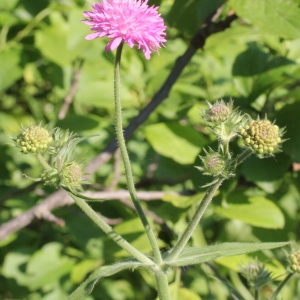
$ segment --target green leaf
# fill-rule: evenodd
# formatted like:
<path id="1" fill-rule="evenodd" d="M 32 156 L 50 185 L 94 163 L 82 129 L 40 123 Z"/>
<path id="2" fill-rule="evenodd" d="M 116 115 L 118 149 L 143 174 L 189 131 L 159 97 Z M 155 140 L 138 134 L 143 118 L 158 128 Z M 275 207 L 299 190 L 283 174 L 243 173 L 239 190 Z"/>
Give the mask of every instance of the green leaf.
<path id="1" fill-rule="evenodd" d="M 68 300 L 79 300 L 84 299 L 87 295 L 91 293 L 95 285 L 101 278 L 111 276 L 124 270 L 129 270 L 127 269 L 133 270 L 137 268 L 138 267 L 145 267 L 145 265 L 133 259 L 132 260 L 124 262 L 120 262 L 113 265 L 107 266 L 103 266 L 94 271 L 89 277 L 89 278 L 82 283 L 68 298 Z"/>
<path id="2" fill-rule="evenodd" d="M 289 0 L 242 0 L 244 1 L 236 0 L 229 0 L 232 7 L 240 17 L 245 18 L 249 22 L 258 27 L 261 31 L 279 36 L 285 38 L 289 38 L 291 39 L 300 37 L 300 17 L 299 19 L 300 11 L 299 5 L 297 2 Z"/>
<path id="3" fill-rule="evenodd" d="M 84 41 L 84 37 L 87 33 L 85 26 L 78 21 L 82 18 L 82 11 L 74 9 L 69 15 L 69 19 L 67 22 L 61 13 L 57 12 L 52 12 L 49 16 L 50 20 L 50 24 L 35 32 L 35 42 L 37 47 L 46 57 L 60 66 L 67 66 L 78 56 L 82 55 L 85 47 L 88 47 L 88 43 Z"/>
<path id="4" fill-rule="evenodd" d="M 59 127 L 63 129 L 68 129 L 73 132 L 85 132 L 85 131 L 90 133 L 93 132 L 99 132 L 106 121 L 99 117 L 91 114 L 83 116 L 84 115 L 78 115 L 68 114 L 64 119 L 60 120 L 58 120 L 56 126 Z"/>
<path id="5" fill-rule="evenodd" d="M 10 251 L 5 257 L 1 271 L 1 275 L 8 278 L 12 278 L 20 285 L 26 286 L 28 282 L 28 278 L 23 270 L 22 266 L 23 266 L 27 263 L 28 259 L 30 256 L 27 254 Z"/>
<path id="6" fill-rule="evenodd" d="M 286 133 L 283 137 L 289 139 L 283 143 L 283 151 L 291 156 L 293 161 L 300 162 L 300 143 L 299 124 L 300 108 L 300 104 L 299 100 L 291 104 L 285 105 L 282 109 L 278 111 L 276 123 L 282 127 L 286 127 Z"/>
<path id="7" fill-rule="evenodd" d="M 203 197 L 205 193 L 199 193 L 195 195 L 191 196 L 179 196 L 175 194 L 170 193 L 166 193 L 163 197 L 162 199 L 164 202 L 168 202 L 175 206 L 176 207 L 180 208 L 184 208 L 189 207 L 195 203 L 200 201 Z"/>
<path id="8" fill-rule="evenodd" d="M 169 289 L 170 287 L 170 292 L 172 299 L 189 300 L 201 300 L 202 298 L 198 295 L 195 292 L 183 287 L 179 286 L 177 282 L 173 282 L 175 283 L 170 284 Z M 156 300 L 159 300 L 157 297 Z"/>
<path id="9" fill-rule="evenodd" d="M 0 63 L 1 67 L 0 78 L 0 91 L 2 91 L 13 84 L 14 82 L 22 76 L 22 68 L 21 64 L 22 54 L 22 48 L 18 46 L 19 47 L 13 47 L 7 48 L 0 52 Z"/>
<path id="10" fill-rule="evenodd" d="M 236 219 L 252 225 L 264 228 L 270 228 L 274 229 L 283 228 L 285 221 L 284 216 L 280 209 L 271 201 L 263 197 L 248 197 L 244 196 L 244 200 L 247 200 L 247 203 L 239 203 L 235 204 L 231 203 L 223 207 L 216 207 L 215 213 L 231 219 Z"/>
<path id="11" fill-rule="evenodd" d="M 173 266 L 184 266 L 198 264 L 206 262 L 217 259 L 222 257 L 238 255 L 247 253 L 276 248 L 285 246 L 289 244 L 289 242 L 278 242 L 276 243 L 224 243 L 216 245 L 201 247 L 193 247 L 185 248 L 175 261 L 169 262 L 168 261 L 168 265 Z M 164 256 L 167 258 L 168 254 L 167 252 Z"/>
<path id="12" fill-rule="evenodd" d="M 271 193 L 276 191 L 280 187 L 281 179 L 283 179 L 285 173 L 289 168 L 291 164 L 290 157 L 283 153 L 278 153 L 275 158 L 262 159 L 258 159 L 257 157 L 253 156 L 247 159 L 243 164 L 241 168 L 241 173 L 245 176 L 246 180 L 254 182 L 263 189 L 267 192 Z"/>
<path id="13" fill-rule="evenodd" d="M 98 260 L 92 259 L 89 259 L 81 261 L 73 267 L 71 274 L 71 278 L 72 282 L 77 283 L 78 283 L 82 282 L 88 273 L 94 270 L 95 270 L 95 268 L 99 267 L 100 261 Z"/>
<path id="14" fill-rule="evenodd" d="M 174 27 L 184 34 L 189 35 L 193 34 L 199 26 L 205 22 L 225 1 L 223 0 L 213 0 L 215 1 L 207 0 L 188 0 L 190 1 L 175 0 L 175 1 L 167 17 L 168 24 L 173 27 Z"/>
<path id="15" fill-rule="evenodd" d="M 74 264 L 74 260 L 68 257 L 61 254 L 62 246 L 61 244 L 53 242 L 45 245 L 42 249 L 38 250 L 30 259 L 27 266 L 26 273 L 28 273 L 28 286 L 33 290 L 40 288 L 46 285 L 51 284 L 57 281 L 62 277 L 70 272 Z"/>
<path id="16" fill-rule="evenodd" d="M 145 128 L 145 133 L 146 137 L 151 145 L 155 150 L 155 151 L 164 156 L 171 158 L 177 162 L 181 164 L 192 164 L 195 160 L 202 146 L 204 146 L 206 142 L 204 138 L 192 128 L 175 123 L 157 123 L 159 124 L 150 125 Z"/>
<path id="17" fill-rule="evenodd" d="M 113 98 L 113 81 L 109 80 L 102 80 L 101 81 L 97 80 L 92 80 L 87 83 L 83 83 L 83 82 L 79 84 L 78 92 L 76 96 L 76 101 L 85 105 L 93 106 L 102 108 L 113 109 L 114 105 Z M 132 101 L 131 95 L 129 89 L 123 85 L 120 87 L 120 91 L 122 99 L 122 103 L 123 107 L 131 107 L 137 104 Z"/>

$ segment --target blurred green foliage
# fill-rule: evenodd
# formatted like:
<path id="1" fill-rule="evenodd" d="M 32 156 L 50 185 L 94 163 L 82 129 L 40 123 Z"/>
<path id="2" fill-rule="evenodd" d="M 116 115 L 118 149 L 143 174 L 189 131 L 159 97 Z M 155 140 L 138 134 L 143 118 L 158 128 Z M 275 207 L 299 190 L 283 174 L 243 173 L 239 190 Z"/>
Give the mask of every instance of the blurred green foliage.
<path id="1" fill-rule="evenodd" d="M 159 201 L 149 201 L 145 206 L 162 218 L 175 233 L 181 233 L 203 192 L 200 186 L 210 181 L 192 166 L 199 164 L 198 154 L 204 146 L 215 146 L 215 142 L 199 118 L 199 109 L 205 107 L 205 100 L 227 99 L 233 98 L 236 106 L 253 117 L 266 115 L 286 130 L 283 152 L 275 157 L 262 160 L 252 157 L 242 165 L 235 177 L 224 184 L 191 240 L 191 245 L 196 246 L 227 241 L 300 241 L 300 200 L 299 189 L 300 137 L 299 132 L 300 100 L 300 9 L 298 0 L 246 0 L 212 1 L 152 0 L 149 4 L 161 5 L 160 11 L 168 26 L 168 41 L 158 56 L 155 52 L 150 61 L 145 61 L 142 53 L 125 47 L 122 59 L 122 98 L 124 109 L 125 125 L 150 101 L 170 72 L 177 57 L 184 53 L 191 38 L 204 22 L 223 4 L 219 20 L 234 12 L 240 17 L 227 30 L 211 35 L 206 41 L 204 48 L 196 53 L 173 87 L 169 95 L 128 142 L 136 184 L 139 190 L 187 192 L 193 196 L 175 197 L 170 194 Z M 82 136 L 97 135 L 79 145 L 79 156 L 88 162 L 104 149 L 114 135 L 112 90 L 114 53 L 103 52 L 107 40 L 86 41 L 84 37 L 89 33 L 88 27 L 80 22 L 83 11 L 91 9 L 91 1 L 75 0 L 2 0 L 0 4 L 0 165 L 0 219 L 1 225 L 27 210 L 55 191 L 42 185 L 34 185 L 23 174 L 37 178 L 40 170 L 32 156 L 22 154 L 8 144 L 10 135 L 18 135 L 21 126 L 43 123 L 68 129 Z M 126 255 L 74 206 L 58 208 L 53 212 L 67 224 L 63 227 L 37 219 L 27 227 L 11 235 L 0 243 L 0 299 L 52 300 L 64 299 L 96 268 Z M 88 299 L 155 299 L 154 281 L 150 275 L 142 270 L 122 273 L 101 281 Z M 182 270 L 182 285 L 172 284 L 172 291 L 179 291 L 179 299 L 231 299 L 227 287 L 210 275 L 217 275 L 207 264 Z M 108 218 L 123 218 L 114 228 L 143 252 L 151 251 L 134 212 L 116 200 L 93 204 L 93 208 Z M 216 266 L 220 275 L 228 279 L 247 297 L 243 282 L 236 272 L 240 263 L 245 263 L 252 257 L 246 255 L 218 260 Z M 286 263 L 283 251 L 256 253 L 276 277 L 284 275 Z M 91 189 L 104 189 L 114 181 L 113 160 L 99 169 L 92 179 Z M 80 76 L 76 93 L 67 113 L 62 119 L 58 117 L 77 71 Z M 176 236 L 155 224 L 161 247 L 169 248 Z M 282 299 L 295 299 L 300 293 L 300 284 L 294 279 L 282 293 Z M 121 176 L 117 188 L 126 188 L 125 179 Z M 232 152 L 238 152 L 233 145 Z M 265 297 L 269 295 L 266 288 Z"/>

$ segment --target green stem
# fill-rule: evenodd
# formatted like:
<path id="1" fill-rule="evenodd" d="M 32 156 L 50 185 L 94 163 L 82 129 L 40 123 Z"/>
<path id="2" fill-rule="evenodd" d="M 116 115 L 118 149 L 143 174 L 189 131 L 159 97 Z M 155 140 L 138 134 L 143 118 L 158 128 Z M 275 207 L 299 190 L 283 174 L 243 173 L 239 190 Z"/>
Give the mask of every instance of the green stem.
<path id="1" fill-rule="evenodd" d="M 291 278 L 294 274 L 295 273 L 289 273 L 286 277 L 280 284 L 276 290 L 273 294 L 271 298 L 269 299 L 272 300 L 276 300 L 276 298 L 284 286 Z"/>
<path id="2" fill-rule="evenodd" d="M 20 31 L 17 35 L 12 41 L 15 42 L 19 42 L 31 32 L 37 24 L 38 25 L 41 21 L 41 20 L 51 13 L 51 9 L 47 8 L 38 13 L 24 29 Z"/>
<path id="3" fill-rule="evenodd" d="M 180 254 L 186 245 L 193 233 L 196 228 L 209 204 L 213 198 L 215 193 L 226 178 L 221 177 L 208 189 L 197 209 L 189 224 L 184 232 L 174 247 L 170 252 L 168 256 L 164 262 L 171 262 L 175 260 Z M 232 161 L 232 165 L 235 167 L 243 161 L 250 155 L 252 154 L 252 150 L 246 149 L 236 159 Z"/>
<path id="4" fill-rule="evenodd" d="M 51 166 L 48 164 L 40 153 L 37 153 L 36 156 L 38 160 L 45 170 L 49 171 L 52 170 Z"/>
<path id="5" fill-rule="evenodd" d="M 123 46 L 123 42 L 117 49 L 116 56 L 114 72 L 114 93 L 115 115 L 116 133 L 118 142 L 120 149 L 123 162 L 124 165 L 128 188 L 132 201 L 144 227 L 151 245 L 153 252 L 155 264 L 161 265 L 162 261 L 161 255 L 159 249 L 156 238 L 150 225 L 145 215 L 138 198 L 136 194 L 130 162 L 127 150 L 123 133 L 122 116 L 122 109 L 120 95 L 120 69 L 121 55 Z"/>
<path id="6" fill-rule="evenodd" d="M 215 193 L 225 179 L 226 178 L 220 178 L 216 183 L 209 188 L 197 209 L 192 219 L 184 232 L 168 256 L 165 261 L 167 262 L 171 262 L 175 260 L 180 254 L 186 245 L 192 235 L 205 211 L 212 199 Z"/>
<path id="7" fill-rule="evenodd" d="M 161 270 L 156 273 L 155 274 L 158 296 L 160 300 L 171 300 L 171 298 L 169 290 L 168 279 L 167 274 L 163 271 Z"/>
<path id="8" fill-rule="evenodd" d="M 125 250 L 139 261 L 146 264 L 151 265 L 153 265 L 153 261 L 143 254 L 129 243 L 121 236 L 113 230 L 111 226 L 110 226 L 103 220 L 101 218 L 84 200 L 78 197 L 71 193 L 69 193 L 69 194 L 80 208 L 81 208 L 92 221 L 101 228 L 103 232 L 107 234 L 112 240 L 122 248 Z"/>
<path id="9" fill-rule="evenodd" d="M 254 298 L 255 300 L 259 300 L 259 290 L 256 288 L 255 287 L 254 294 Z"/>
<path id="10" fill-rule="evenodd" d="M 247 158 L 252 154 L 253 154 L 253 151 L 252 150 L 247 148 L 247 149 L 244 150 L 237 158 L 232 161 L 231 166 L 235 166 L 233 167 L 235 168 L 240 164 Z"/>

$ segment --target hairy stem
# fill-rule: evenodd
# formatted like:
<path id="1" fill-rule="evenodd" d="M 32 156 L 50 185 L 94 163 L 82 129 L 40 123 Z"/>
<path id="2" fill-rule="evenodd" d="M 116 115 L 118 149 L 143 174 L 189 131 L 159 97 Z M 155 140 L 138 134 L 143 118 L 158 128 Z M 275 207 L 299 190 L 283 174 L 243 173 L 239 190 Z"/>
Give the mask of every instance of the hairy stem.
<path id="1" fill-rule="evenodd" d="M 80 198 L 69 192 L 69 194 L 80 208 L 81 208 L 94 223 L 101 228 L 103 232 L 107 234 L 107 236 L 111 238 L 115 243 L 125 250 L 139 261 L 146 264 L 153 265 L 153 261 L 143 254 L 129 243 L 121 236 L 113 230 L 111 226 L 110 226 L 103 220 L 101 218 L 84 200 Z"/>
<path id="2" fill-rule="evenodd" d="M 124 165 L 128 188 L 132 201 L 144 227 L 152 248 L 155 263 L 159 265 L 162 263 L 162 260 L 156 238 L 152 229 L 147 219 L 136 194 L 130 162 L 127 150 L 123 133 L 122 116 L 122 109 L 120 95 L 120 69 L 121 55 L 123 46 L 123 42 L 117 49 L 115 64 L 114 73 L 114 94 L 115 114 L 115 118 L 116 132 L 117 138 L 121 153 L 122 159 Z"/>
<path id="3" fill-rule="evenodd" d="M 271 300 L 276 300 L 277 297 L 282 289 L 285 285 L 291 278 L 294 274 L 295 273 L 289 273 L 286 277 L 280 284 L 270 299 Z"/>
<path id="4" fill-rule="evenodd" d="M 208 189 L 197 209 L 189 224 L 184 232 L 174 247 L 170 252 L 168 256 L 164 262 L 171 262 L 175 260 L 180 254 L 186 245 L 193 233 L 196 228 L 209 204 L 213 198 L 215 193 L 221 185 L 226 178 L 221 177 L 210 187 Z M 252 154 L 252 152 L 250 149 L 246 149 L 235 159 L 233 160 L 231 164 L 234 168 Z"/>
<path id="5" fill-rule="evenodd" d="M 38 160 L 45 170 L 49 171 L 52 170 L 51 166 L 49 165 L 40 153 L 37 153 L 36 156 Z"/>
<path id="6" fill-rule="evenodd" d="M 168 279 L 167 275 L 164 271 L 160 270 L 155 274 L 158 296 L 160 300 L 171 300 L 171 298 L 169 290 Z"/>
<path id="7" fill-rule="evenodd" d="M 166 262 L 171 262 L 175 260 L 180 254 L 186 245 L 192 235 L 205 211 L 212 199 L 215 193 L 225 179 L 226 178 L 220 178 L 216 183 L 209 188 L 197 209 L 192 219 L 184 232 L 178 241 L 175 246 L 171 251 L 166 259 Z"/>

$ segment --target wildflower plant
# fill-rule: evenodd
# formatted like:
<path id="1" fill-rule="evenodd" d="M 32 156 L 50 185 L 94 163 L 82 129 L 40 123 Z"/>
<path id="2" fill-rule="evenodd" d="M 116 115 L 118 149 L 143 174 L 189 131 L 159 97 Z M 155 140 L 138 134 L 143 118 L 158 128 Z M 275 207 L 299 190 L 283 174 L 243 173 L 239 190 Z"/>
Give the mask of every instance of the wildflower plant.
<path id="1" fill-rule="evenodd" d="M 155 277 L 157 292 L 160 300 L 171 300 L 168 275 L 174 267 L 182 267 L 207 262 L 221 257 L 241 254 L 284 246 L 288 242 L 270 243 L 225 243 L 203 247 L 189 247 L 188 243 L 215 194 L 224 181 L 235 175 L 236 169 L 245 159 L 254 154 L 261 158 L 273 155 L 281 149 L 283 130 L 266 119 L 262 120 L 254 120 L 248 115 L 242 113 L 234 107 L 233 99 L 227 103 L 223 100 L 218 100 L 214 104 L 208 103 L 208 108 L 200 113 L 207 127 L 216 138 L 218 142 L 217 149 L 206 148 L 200 158 L 200 166 L 195 167 L 202 173 L 211 177 L 211 183 L 206 185 L 207 190 L 195 211 L 189 223 L 176 242 L 168 251 L 163 253 L 159 247 L 158 241 L 153 228 L 149 222 L 142 207 L 134 185 L 131 165 L 123 133 L 121 97 L 120 92 L 120 69 L 123 45 L 127 44 L 131 48 L 135 45 L 142 50 L 146 59 L 150 59 L 151 51 L 157 51 L 166 41 L 166 27 L 163 20 L 158 12 L 158 7 L 148 6 L 148 1 L 134 0 L 102 0 L 102 2 L 93 4 L 93 11 L 84 12 L 85 18 L 82 22 L 89 26 L 93 32 L 86 37 L 87 40 L 104 37 L 111 39 L 104 50 L 108 51 L 116 50 L 114 70 L 114 111 L 116 135 L 124 166 L 128 189 L 133 203 L 147 236 L 152 249 L 151 253 L 144 254 L 121 236 L 98 214 L 87 204 L 87 198 L 81 194 L 84 174 L 82 163 L 78 162 L 76 158 L 75 147 L 82 139 L 72 133 L 56 129 L 50 132 L 40 126 L 32 126 L 23 130 L 19 136 L 13 139 L 15 144 L 24 153 L 31 153 L 36 156 L 44 169 L 39 180 L 43 180 L 46 184 L 65 189 L 77 204 L 98 227 L 119 246 L 130 254 L 132 258 L 107 266 L 101 267 L 95 271 L 69 296 L 69 300 L 82 299 L 92 291 L 94 286 L 101 278 L 113 275 L 124 270 L 146 269 Z M 243 269 L 250 279 L 256 290 L 269 279 L 269 275 L 261 265 L 257 264 Z M 244 148 L 237 154 L 232 153 L 229 144 L 240 138 L 244 141 Z M 299 272 L 299 254 L 292 254 L 290 258 L 292 272 Z M 258 276 L 259 282 L 255 281 Z"/>

